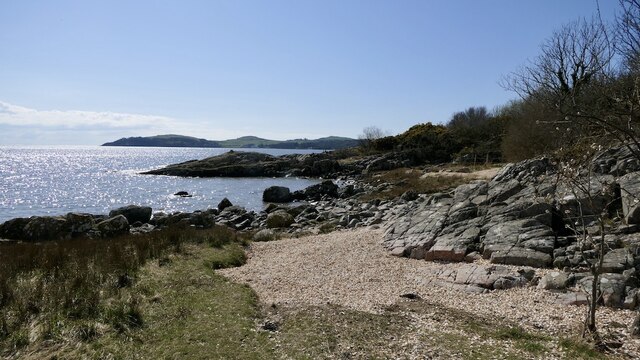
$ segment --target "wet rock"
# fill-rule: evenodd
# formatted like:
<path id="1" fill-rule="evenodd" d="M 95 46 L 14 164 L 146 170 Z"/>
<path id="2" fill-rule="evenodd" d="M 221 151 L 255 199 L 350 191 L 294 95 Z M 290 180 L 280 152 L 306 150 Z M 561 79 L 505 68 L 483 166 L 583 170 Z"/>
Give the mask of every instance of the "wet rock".
<path id="1" fill-rule="evenodd" d="M 289 188 L 280 186 L 272 186 L 264 190 L 262 198 L 263 202 L 282 203 L 286 203 L 292 201 L 293 199 L 292 195 Z"/>
<path id="2" fill-rule="evenodd" d="M 185 191 L 179 191 L 174 194 L 174 196 L 183 197 L 192 197 L 192 195 Z"/>

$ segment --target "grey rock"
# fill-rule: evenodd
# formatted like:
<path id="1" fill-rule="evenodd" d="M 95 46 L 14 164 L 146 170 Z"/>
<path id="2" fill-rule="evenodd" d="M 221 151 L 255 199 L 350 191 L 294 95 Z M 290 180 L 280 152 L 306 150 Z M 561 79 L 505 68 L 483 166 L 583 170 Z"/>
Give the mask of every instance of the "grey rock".
<path id="1" fill-rule="evenodd" d="M 564 293 L 559 295 L 556 300 L 557 303 L 565 305 L 573 305 L 577 306 L 582 305 L 588 305 L 588 299 L 586 294 L 579 292 L 570 292 Z"/>
<path id="2" fill-rule="evenodd" d="M 69 213 L 66 215 L 67 225 L 71 233 L 84 233 L 92 229 L 95 223 L 94 218 L 91 214 L 81 213 Z"/>
<path id="3" fill-rule="evenodd" d="M 266 241 L 271 241 L 276 239 L 276 234 L 273 230 L 269 229 L 264 229 L 259 231 L 253 236 L 253 240 L 257 242 Z"/>
<path id="4" fill-rule="evenodd" d="M 109 237 L 127 233 L 129 230 L 129 223 L 127 219 L 124 215 L 116 215 L 95 225 L 95 229 L 104 237 Z"/>
<path id="5" fill-rule="evenodd" d="M 63 217 L 53 217 L 45 216 L 43 217 L 32 217 L 28 223 L 24 227 L 23 232 L 24 236 L 23 240 L 32 241 L 40 241 L 64 238 L 69 232 L 67 224 L 67 220 Z"/>
<path id="6" fill-rule="evenodd" d="M 623 176 L 617 181 L 620 187 L 622 200 L 622 208 L 625 219 L 628 224 L 640 224 L 640 172 L 633 172 Z"/>
<path id="7" fill-rule="evenodd" d="M 539 289 L 550 290 L 562 290 L 566 289 L 569 277 L 565 272 L 554 271 L 547 274 L 541 278 L 537 286 Z"/>
<path id="8" fill-rule="evenodd" d="M 266 224 L 267 228 L 281 228 L 288 227 L 295 222 L 293 216 L 288 213 L 284 210 L 276 210 L 268 215 L 266 220 Z"/>
<path id="9" fill-rule="evenodd" d="M 109 212 L 109 217 L 112 218 L 118 215 L 122 215 L 126 218 L 129 223 L 134 223 L 138 221 L 142 223 L 147 223 L 151 220 L 152 211 L 151 207 L 134 205 L 130 205 L 122 207 L 113 210 Z"/>
<path id="10" fill-rule="evenodd" d="M 552 263 L 552 258 L 549 254 L 529 249 L 513 247 L 513 248 L 495 251 L 491 253 L 490 261 L 493 263 L 500 264 L 516 265 L 538 267 L 549 267 Z"/>

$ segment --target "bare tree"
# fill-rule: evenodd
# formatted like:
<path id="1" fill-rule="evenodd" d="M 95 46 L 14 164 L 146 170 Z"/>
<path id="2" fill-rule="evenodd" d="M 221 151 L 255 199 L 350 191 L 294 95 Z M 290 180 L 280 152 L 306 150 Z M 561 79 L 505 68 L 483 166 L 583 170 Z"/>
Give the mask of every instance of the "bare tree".
<path id="1" fill-rule="evenodd" d="M 370 151 L 373 149 L 373 145 L 376 140 L 386 136 L 385 132 L 379 128 L 375 126 L 364 127 L 362 134 L 358 137 L 360 144 L 361 148 L 366 151 Z"/>

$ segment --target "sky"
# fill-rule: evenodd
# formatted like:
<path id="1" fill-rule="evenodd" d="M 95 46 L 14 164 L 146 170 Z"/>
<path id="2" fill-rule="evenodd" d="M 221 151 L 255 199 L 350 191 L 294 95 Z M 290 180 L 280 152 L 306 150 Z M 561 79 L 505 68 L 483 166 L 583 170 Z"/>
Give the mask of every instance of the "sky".
<path id="1" fill-rule="evenodd" d="M 420 122 L 446 123 L 453 113 L 474 106 L 499 107 L 517 96 L 498 85 L 501 79 L 538 55 L 541 43 L 564 24 L 596 14 L 596 0 L 204 0 L 57 0 L 0 1 L 0 145 L 97 145 L 123 137 L 177 134 L 217 140 L 253 135 L 272 139 L 315 138 L 333 135 L 357 137 L 365 127 L 374 126 L 395 135 Z M 612 20 L 617 9 L 617 0 L 599 0 L 602 19 Z"/>

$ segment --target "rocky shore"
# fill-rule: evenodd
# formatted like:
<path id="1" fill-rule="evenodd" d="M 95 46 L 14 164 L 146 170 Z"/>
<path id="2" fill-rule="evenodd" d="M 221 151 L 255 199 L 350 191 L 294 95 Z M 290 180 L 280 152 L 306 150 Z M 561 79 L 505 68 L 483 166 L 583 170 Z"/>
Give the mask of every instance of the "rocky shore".
<path id="1" fill-rule="evenodd" d="M 251 232 L 257 241 L 325 233 L 343 229 L 368 228 L 384 231 L 382 245 L 390 255 L 450 263 L 463 262 L 465 266 L 443 267 L 431 277 L 447 287 L 471 293 L 485 293 L 497 290 L 534 287 L 554 292 L 559 304 L 585 305 L 592 278 L 589 269 L 599 250 L 595 244 L 584 242 L 572 228 L 576 218 L 571 215 L 589 198 L 605 203 L 618 201 L 616 210 L 621 216 L 607 227 L 605 236 L 606 244 L 600 288 L 603 305 L 615 308 L 636 309 L 640 303 L 640 211 L 636 197 L 640 184 L 640 165 L 623 149 L 615 149 L 604 153 L 595 160 L 596 174 L 587 180 L 588 193 L 572 190 L 558 180 L 558 167 L 548 159 L 542 158 L 507 165 L 490 180 L 474 180 L 445 193 L 421 194 L 411 191 L 391 200 L 362 200 L 363 196 L 383 192 L 394 185 L 386 183 L 374 185 L 360 180 L 360 176 L 346 176 L 338 171 L 339 181 L 326 180 L 301 191 L 292 192 L 282 186 L 265 189 L 263 197 L 267 204 L 261 212 L 248 211 L 224 199 L 216 207 L 190 213 L 153 213 L 150 207 L 132 206 L 112 210 L 108 215 L 98 215 L 71 213 L 64 216 L 19 218 L 0 224 L 0 238 L 23 241 L 45 241 L 84 236 L 106 238 L 128 233 L 142 233 L 165 227 L 182 226 L 206 228 L 221 224 L 240 231 Z M 226 167 L 271 169 L 292 172 L 290 167 L 278 167 L 279 160 L 268 155 L 245 153 L 229 153 L 217 159 L 218 169 Z M 321 154 L 288 157 L 310 164 L 308 169 L 320 169 L 326 163 L 326 169 L 348 168 Z M 362 173 L 378 167 L 393 168 L 403 163 L 380 157 L 369 158 L 351 166 Z M 584 213 L 582 220 L 589 236 L 599 236 L 594 214 Z M 179 169 L 193 167 L 193 161 L 166 168 Z M 617 191 L 610 192 L 603 184 L 614 187 Z M 314 171 L 301 169 L 308 174 Z"/>

